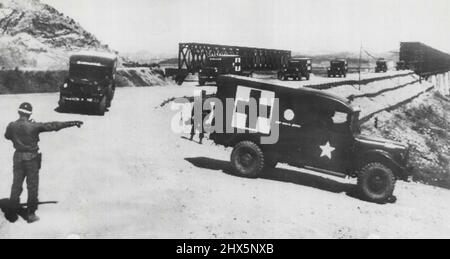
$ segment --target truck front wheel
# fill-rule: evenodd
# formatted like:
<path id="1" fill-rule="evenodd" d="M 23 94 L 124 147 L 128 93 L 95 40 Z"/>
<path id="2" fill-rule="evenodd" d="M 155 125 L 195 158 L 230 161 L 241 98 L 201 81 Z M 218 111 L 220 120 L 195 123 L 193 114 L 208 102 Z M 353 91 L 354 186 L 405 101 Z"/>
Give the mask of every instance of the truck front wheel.
<path id="1" fill-rule="evenodd" d="M 239 176 L 251 178 L 257 178 L 263 170 L 265 161 L 264 158 L 264 154 L 260 147 L 256 144 L 250 141 L 242 141 L 235 146 L 232 152 L 231 157 L 231 163 L 234 170 Z"/>
<path id="2" fill-rule="evenodd" d="M 365 199 L 372 202 L 379 203 L 388 202 L 393 199 L 393 194 L 395 187 L 396 180 L 395 176 L 393 172 L 390 168 L 386 166 L 381 163 L 376 162 L 374 163 L 370 163 L 363 167 L 359 175 L 358 180 L 358 187 L 361 193 Z"/>
<path id="3" fill-rule="evenodd" d="M 283 80 L 283 76 L 284 77 L 282 73 L 278 73 L 278 78 L 279 80 Z"/>
<path id="4" fill-rule="evenodd" d="M 97 109 L 98 115 L 103 116 L 105 115 L 107 108 L 107 98 L 108 97 L 104 96 L 98 105 L 98 108 Z"/>

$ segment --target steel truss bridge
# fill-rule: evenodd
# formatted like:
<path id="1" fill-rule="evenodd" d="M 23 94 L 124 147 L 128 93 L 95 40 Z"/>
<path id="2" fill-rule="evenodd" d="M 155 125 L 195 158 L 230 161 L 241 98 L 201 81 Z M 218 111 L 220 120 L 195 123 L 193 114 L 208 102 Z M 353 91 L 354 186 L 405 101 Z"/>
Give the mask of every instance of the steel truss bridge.
<path id="1" fill-rule="evenodd" d="M 207 57 L 218 55 L 237 55 L 241 56 L 242 66 L 242 70 L 278 70 L 286 64 L 291 56 L 291 51 L 283 50 L 256 48 L 209 44 L 195 43 L 180 43 L 179 46 L 178 63 L 179 61 L 178 67 L 179 71 L 183 70 L 192 73 L 198 72 L 201 67 L 205 64 Z"/>

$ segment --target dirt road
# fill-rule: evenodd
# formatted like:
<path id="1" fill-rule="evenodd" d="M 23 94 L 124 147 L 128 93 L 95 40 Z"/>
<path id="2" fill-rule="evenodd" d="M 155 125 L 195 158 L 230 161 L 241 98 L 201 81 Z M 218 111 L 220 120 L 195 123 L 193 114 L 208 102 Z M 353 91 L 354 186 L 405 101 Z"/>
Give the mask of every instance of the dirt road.
<path id="1" fill-rule="evenodd" d="M 43 206 L 39 211 L 42 221 L 28 226 L 23 220 L 13 225 L 0 218 L 0 238 L 78 238 L 132 237 L 143 238 L 391 238 L 450 237 L 450 191 L 412 183 L 398 183 L 396 193 L 398 200 L 397 204 L 381 205 L 364 202 L 350 195 L 354 182 L 305 172 L 283 165 L 262 179 L 250 180 L 229 175 L 229 150 L 208 143 L 201 145 L 188 141 L 171 132 L 170 123 L 174 113 L 168 107 L 155 109 L 160 103 L 171 97 L 191 95 L 194 87 L 188 85 L 180 87 L 128 88 L 118 90 L 112 110 L 103 117 L 56 113 L 57 94 L 47 94 L 0 96 L 0 130 L 4 130 L 8 122 L 16 119 L 16 108 L 22 101 L 30 101 L 35 107 L 34 119 L 40 121 L 67 120 L 84 120 L 85 126 L 81 129 L 70 129 L 56 133 L 49 133 L 42 136 L 41 147 L 44 157 L 41 179 L 40 200 L 57 200 L 59 204 Z M 0 138 L 0 198 L 8 198 L 12 175 L 12 145 Z"/>

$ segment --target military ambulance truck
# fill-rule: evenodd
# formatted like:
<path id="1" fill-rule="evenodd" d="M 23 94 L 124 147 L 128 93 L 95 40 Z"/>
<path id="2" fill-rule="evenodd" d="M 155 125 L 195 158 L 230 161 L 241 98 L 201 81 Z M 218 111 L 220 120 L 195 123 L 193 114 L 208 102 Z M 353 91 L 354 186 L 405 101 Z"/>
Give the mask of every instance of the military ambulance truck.
<path id="1" fill-rule="evenodd" d="M 60 89 L 59 110 L 66 111 L 76 108 L 86 108 L 92 110 L 100 115 L 104 115 L 107 110 L 111 105 L 113 100 L 116 86 L 115 81 L 115 77 L 118 59 L 116 55 L 107 53 L 84 52 L 70 56 L 69 76 Z"/>
<path id="2" fill-rule="evenodd" d="M 235 106 L 223 108 L 234 114 L 223 114 L 223 129 L 212 133 L 210 137 L 216 144 L 233 148 L 231 155 L 231 165 L 237 175 L 252 178 L 260 176 L 264 170 L 274 169 L 279 162 L 339 177 L 350 177 L 358 179 L 358 187 L 362 198 L 372 202 L 383 203 L 396 201 L 393 195 L 396 180 L 408 180 L 407 165 L 409 148 L 405 145 L 390 140 L 361 135 L 359 117 L 361 111 L 346 100 L 323 91 L 304 88 L 295 89 L 283 86 L 283 82 L 275 84 L 262 80 L 231 75 L 219 77 L 216 97 L 223 103 L 229 103 Z M 216 112 L 214 120 L 218 120 Z M 272 141 L 267 141 L 268 136 Z"/>
<path id="3" fill-rule="evenodd" d="M 206 63 L 199 71 L 198 75 L 199 81 L 199 86 L 204 86 L 208 82 L 216 82 L 219 75 L 231 74 L 247 76 L 251 76 L 253 72 L 249 71 L 243 71 L 242 68 L 242 63 L 241 65 L 242 60 L 241 56 L 237 55 L 219 55 L 215 56 L 207 57 Z"/>

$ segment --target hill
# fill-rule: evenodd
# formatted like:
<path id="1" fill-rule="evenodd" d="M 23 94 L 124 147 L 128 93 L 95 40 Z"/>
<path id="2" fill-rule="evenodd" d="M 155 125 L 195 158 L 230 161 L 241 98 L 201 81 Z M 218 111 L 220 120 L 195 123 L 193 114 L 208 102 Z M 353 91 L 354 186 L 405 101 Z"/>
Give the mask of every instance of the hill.
<path id="1" fill-rule="evenodd" d="M 111 52 L 107 45 L 102 44 L 96 37 L 84 29 L 75 21 L 52 7 L 37 0 L 0 0 L 0 67 L 3 69 L 11 69 L 17 67 L 25 68 L 56 69 L 66 68 L 68 57 L 71 52 L 88 49 Z"/>

